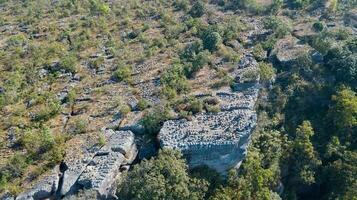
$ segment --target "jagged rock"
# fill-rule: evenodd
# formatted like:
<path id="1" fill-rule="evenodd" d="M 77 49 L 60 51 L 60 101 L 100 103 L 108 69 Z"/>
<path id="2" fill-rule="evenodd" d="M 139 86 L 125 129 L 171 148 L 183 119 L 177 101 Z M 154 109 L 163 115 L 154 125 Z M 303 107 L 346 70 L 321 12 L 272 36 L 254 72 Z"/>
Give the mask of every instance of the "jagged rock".
<path id="1" fill-rule="evenodd" d="M 112 191 L 112 187 L 116 187 L 116 178 L 120 172 L 120 167 L 129 163 L 130 164 L 135 158 L 137 153 L 136 148 L 134 141 L 134 134 L 129 131 L 116 131 L 110 138 L 107 144 L 102 147 L 101 152 L 105 151 L 105 153 L 97 153 L 96 155 L 80 176 L 77 182 L 77 184 L 86 189 L 93 189 L 97 191 L 100 195 L 107 198 L 113 195 L 107 192 Z"/>
<path id="2" fill-rule="evenodd" d="M 58 188 L 59 178 L 59 170 L 57 166 L 51 173 L 51 174 L 47 176 L 41 180 L 29 190 L 23 193 L 22 193 L 16 197 L 16 200 L 28 200 L 35 199 L 33 200 L 44 199 L 49 198 L 54 195 Z"/>
<path id="3" fill-rule="evenodd" d="M 127 118 L 127 120 L 119 129 L 119 130 L 126 131 L 128 130 L 131 131 L 136 134 L 144 134 L 145 132 L 145 127 L 141 124 L 141 120 L 143 116 L 143 112 L 139 112 L 138 111 L 134 112 L 131 112 Z"/>
<path id="4" fill-rule="evenodd" d="M 103 135 L 108 139 L 105 145 L 101 147 L 96 145 L 88 149 L 82 159 L 65 160 L 61 165 L 55 168 L 51 174 L 42 179 L 31 189 L 19 195 L 15 200 L 33 200 L 51 198 L 58 198 L 70 196 L 82 189 L 94 190 L 103 198 L 115 197 L 113 192 L 115 191 L 117 178 L 120 174 L 120 170 L 122 166 L 127 166 L 133 162 L 137 154 L 137 150 L 134 138 L 134 134 L 130 131 L 116 131 L 109 129 L 105 129 Z"/>

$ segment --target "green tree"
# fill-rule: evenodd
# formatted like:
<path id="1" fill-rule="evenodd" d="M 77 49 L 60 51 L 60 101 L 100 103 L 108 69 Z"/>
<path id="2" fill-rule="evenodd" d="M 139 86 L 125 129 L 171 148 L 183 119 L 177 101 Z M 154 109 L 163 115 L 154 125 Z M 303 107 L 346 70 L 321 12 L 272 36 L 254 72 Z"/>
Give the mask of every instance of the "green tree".
<path id="1" fill-rule="evenodd" d="M 200 1 L 202 0 L 197 0 L 192 7 L 189 13 L 192 17 L 197 18 L 203 16 L 205 14 L 206 10 L 204 2 Z"/>
<path id="2" fill-rule="evenodd" d="M 203 39 L 203 44 L 205 49 L 207 49 L 211 51 L 213 51 L 217 50 L 218 46 L 222 43 L 222 39 L 219 33 L 218 32 L 214 32 L 208 31 L 205 35 Z"/>
<path id="3" fill-rule="evenodd" d="M 230 171 L 228 178 L 228 186 L 223 188 L 219 189 L 216 193 L 212 198 L 212 200 L 220 200 L 224 199 L 231 200 L 239 200 L 254 199 L 265 200 L 280 199 L 278 195 L 273 192 L 270 187 L 274 182 L 276 173 L 274 168 L 268 168 L 266 169 L 261 166 L 261 155 L 255 151 L 249 153 L 247 158 L 241 167 L 238 174 L 235 170 Z"/>
<path id="4" fill-rule="evenodd" d="M 205 193 L 208 189 L 208 182 L 203 180 L 189 177 L 187 165 L 179 152 L 168 149 L 159 150 L 158 156 L 149 160 L 144 160 L 139 164 L 134 166 L 133 170 L 128 173 L 123 182 L 119 185 L 117 193 L 119 199 L 146 200 L 160 200 L 164 199 L 181 200 L 185 200 L 190 199 L 195 200 L 199 200 L 204 198 Z"/>
<path id="5" fill-rule="evenodd" d="M 295 187 L 301 184 L 308 185 L 315 183 L 316 172 L 317 168 L 321 165 L 321 162 L 316 151 L 315 150 L 311 142 L 311 138 L 314 134 L 314 132 L 311 123 L 308 121 L 304 121 L 296 130 L 296 135 L 294 140 L 292 143 L 292 151 L 291 156 L 292 160 L 291 165 L 291 176 L 290 180 L 292 185 L 289 186 Z"/>
<path id="6" fill-rule="evenodd" d="M 350 143 L 353 147 L 357 147 L 357 141 L 356 136 L 357 132 L 356 130 L 357 124 L 357 98 L 356 93 L 349 88 L 344 87 L 337 92 L 337 94 L 332 96 L 333 105 L 330 110 L 330 115 L 332 118 L 333 123 L 335 127 L 335 131 L 339 134 L 339 138 L 344 142 Z"/>

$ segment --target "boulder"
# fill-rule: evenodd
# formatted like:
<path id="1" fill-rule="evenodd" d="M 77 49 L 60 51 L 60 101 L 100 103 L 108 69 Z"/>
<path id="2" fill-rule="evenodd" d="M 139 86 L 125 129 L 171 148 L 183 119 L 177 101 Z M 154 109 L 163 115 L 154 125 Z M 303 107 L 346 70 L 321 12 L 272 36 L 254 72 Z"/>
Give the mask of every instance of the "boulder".
<path id="1" fill-rule="evenodd" d="M 278 40 L 272 52 L 271 56 L 277 59 L 281 65 L 288 66 L 295 62 L 302 54 L 311 53 L 312 49 L 313 50 L 310 46 L 305 44 L 301 44 L 299 40 L 294 37 L 291 36 Z"/>

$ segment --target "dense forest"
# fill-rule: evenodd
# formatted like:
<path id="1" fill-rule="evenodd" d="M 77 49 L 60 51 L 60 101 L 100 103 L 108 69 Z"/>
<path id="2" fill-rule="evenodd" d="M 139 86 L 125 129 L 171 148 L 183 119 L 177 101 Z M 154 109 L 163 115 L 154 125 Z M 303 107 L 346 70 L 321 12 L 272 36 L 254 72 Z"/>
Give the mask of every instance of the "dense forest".
<path id="1" fill-rule="evenodd" d="M 104 136 L 98 133 L 101 124 L 90 122 L 92 116 L 105 115 L 103 110 L 117 110 L 129 120 L 134 110 L 127 102 L 123 91 L 128 91 L 138 97 L 137 109 L 144 113 L 140 123 L 145 129 L 143 140 L 154 141 L 164 121 L 175 117 L 188 118 L 196 113 L 220 111 L 213 101 L 201 101 L 192 97 L 181 98 L 191 91 L 200 89 L 199 74 L 208 69 L 214 71 L 216 79 L 204 80 L 212 88 L 233 85 L 234 80 L 227 73 L 241 58 L 240 48 L 250 48 L 259 65 L 259 74 L 246 74 L 246 79 L 259 75 L 261 88 L 256 108 L 258 115 L 258 124 L 254 132 L 247 156 L 238 170 L 233 169 L 223 176 L 206 166 L 189 168 L 180 152 L 161 148 L 157 154 L 142 159 L 123 175 L 116 192 L 119 199 L 147 200 L 156 199 L 265 200 L 292 199 L 326 199 L 353 200 L 357 198 L 357 40 L 355 27 L 348 26 L 350 16 L 357 13 L 357 0 L 214 0 L 210 1 L 170 0 L 131 1 L 113 0 L 0 0 L 0 193 L 18 194 L 35 180 L 60 163 L 71 148 L 77 145 L 77 137 L 83 137 L 95 144 L 105 144 Z M 299 52 L 293 59 L 283 60 L 277 51 L 279 42 L 294 37 L 308 49 Z M 154 101 L 141 95 L 147 89 L 137 88 L 137 79 L 144 79 L 149 76 L 158 76 L 161 86 L 155 94 L 162 100 L 159 106 Z M 269 32 L 263 37 L 247 41 L 240 35 L 250 30 L 248 19 L 255 18 Z M 104 81 L 101 77 L 123 85 L 118 88 L 100 86 L 90 94 L 94 100 L 87 105 L 80 104 L 86 100 L 85 88 Z M 136 65 L 155 58 L 155 64 L 166 68 L 148 70 L 142 77 L 136 77 Z M 89 192 L 83 192 L 72 198 L 95 199 L 95 195 Z M 65 85 L 72 85 L 62 99 L 57 97 Z M 227 67 L 222 69 L 216 66 L 217 58 Z M 296 26 L 302 24 L 304 33 L 299 35 Z M 239 41 L 238 47 L 231 47 L 231 40 Z M 94 104 L 98 99 L 104 100 L 103 104 Z M 63 123 L 63 116 L 69 116 L 67 121 Z M 83 112 L 92 112 L 88 117 Z M 221 14 L 228 12 L 232 15 Z"/>

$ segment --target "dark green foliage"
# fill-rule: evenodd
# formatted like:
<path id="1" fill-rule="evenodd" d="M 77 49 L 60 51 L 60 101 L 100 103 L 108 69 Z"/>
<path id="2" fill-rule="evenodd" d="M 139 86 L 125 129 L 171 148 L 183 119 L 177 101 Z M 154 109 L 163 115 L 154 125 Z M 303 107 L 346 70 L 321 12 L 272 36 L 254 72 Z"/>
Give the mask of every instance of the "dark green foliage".
<path id="1" fill-rule="evenodd" d="M 291 0 L 290 3 L 291 7 L 294 9 L 301 9 L 306 7 L 310 5 L 311 2 L 314 2 L 310 0 Z"/>
<path id="2" fill-rule="evenodd" d="M 336 77 L 338 81 L 355 85 L 357 84 L 357 57 L 356 53 L 352 53 L 345 45 L 344 47 L 338 46 L 340 47 L 335 47 L 329 50 L 327 53 L 325 57 L 325 61 L 326 63 L 336 75 Z"/>
<path id="3" fill-rule="evenodd" d="M 124 180 L 119 186 L 117 194 L 120 199 L 145 200 L 156 200 L 167 199 L 184 200 L 189 199 L 196 200 L 203 199 L 205 193 L 208 189 L 208 185 L 207 181 L 189 177 L 187 171 L 187 165 L 179 152 L 167 149 L 164 149 L 159 151 L 158 157 L 142 161 L 139 165 L 135 165 L 133 170 L 128 173 Z"/>
<path id="4" fill-rule="evenodd" d="M 297 186 L 301 184 L 305 184 L 309 185 L 315 182 L 316 170 L 321 164 L 321 162 L 318 157 L 316 152 L 311 142 L 311 138 L 314 134 L 314 132 L 309 121 L 304 121 L 297 129 L 295 138 L 292 144 L 292 164 L 291 162 L 292 169 L 292 173 L 291 173 L 293 177 L 290 178 L 291 181 L 295 181 L 292 184 Z"/>
<path id="5" fill-rule="evenodd" d="M 323 23 L 319 21 L 317 23 L 316 21 L 313 25 L 313 29 L 317 32 L 319 32 L 323 31 L 324 27 Z"/>
<path id="6" fill-rule="evenodd" d="M 265 200 L 280 199 L 278 195 L 270 188 L 275 179 L 276 172 L 274 167 L 265 169 L 261 165 L 261 156 L 255 152 L 251 152 L 248 156 L 246 160 L 240 170 L 239 174 L 232 170 L 229 175 L 228 180 L 228 186 L 221 189 L 216 192 L 212 199 L 214 200 L 229 199 L 245 200 L 246 199 L 258 199 Z"/>
<path id="7" fill-rule="evenodd" d="M 205 10 L 206 10 L 204 2 L 200 1 L 202 0 L 197 0 L 193 5 L 189 13 L 192 17 L 197 18 L 203 16 L 205 14 Z"/>
<path id="8" fill-rule="evenodd" d="M 210 50 L 210 51 L 214 51 L 217 50 L 218 46 L 222 43 L 222 38 L 218 32 L 214 32 L 209 30 L 206 31 L 208 32 L 205 32 L 202 39 L 203 41 L 204 48 Z"/>

